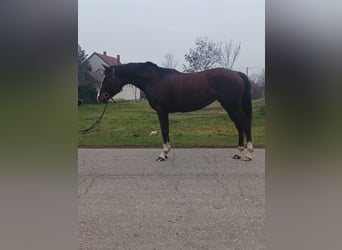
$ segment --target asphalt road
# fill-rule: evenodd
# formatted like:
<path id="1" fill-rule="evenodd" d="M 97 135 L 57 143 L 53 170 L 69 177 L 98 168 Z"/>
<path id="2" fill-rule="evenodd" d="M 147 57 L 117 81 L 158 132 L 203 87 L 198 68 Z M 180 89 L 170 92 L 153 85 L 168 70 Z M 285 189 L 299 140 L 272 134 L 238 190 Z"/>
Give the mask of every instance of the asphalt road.
<path id="1" fill-rule="evenodd" d="M 162 149 L 78 149 L 78 168 L 79 180 L 78 193 L 79 199 L 80 249 L 120 249 L 159 250 L 198 249 L 219 250 L 250 250 L 265 249 L 265 235 L 264 228 L 265 210 L 265 149 L 255 149 L 253 162 L 246 162 L 231 159 L 235 149 L 201 149 L 173 149 L 169 154 L 169 159 L 164 162 L 155 162 Z"/>

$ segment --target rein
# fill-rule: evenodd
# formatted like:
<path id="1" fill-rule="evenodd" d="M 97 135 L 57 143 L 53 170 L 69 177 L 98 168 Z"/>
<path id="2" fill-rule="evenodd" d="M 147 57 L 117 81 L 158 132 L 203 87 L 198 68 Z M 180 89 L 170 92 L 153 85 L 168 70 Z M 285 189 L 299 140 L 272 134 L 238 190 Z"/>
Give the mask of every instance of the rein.
<path id="1" fill-rule="evenodd" d="M 108 100 L 106 103 L 103 111 L 99 118 L 98 118 L 92 126 L 86 129 L 79 130 L 78 132 L 82 134 L 86 133 L 93 129 L 95 127 L 99 125 L 102 119 L 107 107 L 108 103 Z"/>

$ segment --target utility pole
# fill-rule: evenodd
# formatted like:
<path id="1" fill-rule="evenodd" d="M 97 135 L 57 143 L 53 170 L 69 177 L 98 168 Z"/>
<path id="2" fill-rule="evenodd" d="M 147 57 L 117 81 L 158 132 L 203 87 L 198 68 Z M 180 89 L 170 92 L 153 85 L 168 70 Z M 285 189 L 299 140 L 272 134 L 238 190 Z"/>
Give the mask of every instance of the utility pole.
<path id="1" fill-rule="evenodd" d="M 248 78 L 248 75 L 249 67 L 246 67 L 246 74 Z"/>

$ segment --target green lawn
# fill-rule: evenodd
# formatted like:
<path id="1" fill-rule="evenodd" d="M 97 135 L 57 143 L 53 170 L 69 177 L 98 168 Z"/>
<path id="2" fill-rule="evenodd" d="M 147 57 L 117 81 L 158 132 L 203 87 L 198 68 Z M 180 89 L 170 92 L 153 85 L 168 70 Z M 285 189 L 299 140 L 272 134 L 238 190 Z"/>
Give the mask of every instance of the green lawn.
<path id="1" fill-rule="evenodd" d="M 79 147 L 161 147 L 162 141 L 158 118 L 154 110 L 151 109 L 147 101 L 122 101 L 115 103 L 110 103 L 99 126 L 98 126 L 88 133 L 84 134 L 79 134 Z M 170 138 L 171 144 L 177 147 L 236 147 L 237 143 L 237 132 L 234 125 L 225 111 L 218 102 L 216 102 L 201 110 L 188 113 L 177 113 L 169 115 L 170 123 Z M 252 134 L 255 147 L 265 147 L 265 118 L 264 111 L 265 103 L 264 99 L 253 101 L 253 123 Z M 105 104 L 97 104 L 93 105 L 82 105 L 78 107 L 79 129 L 87 128 L 92 125 L 102 112 Z M 157 131 L 157 134 L 149 136 L 151 131 Z"/>

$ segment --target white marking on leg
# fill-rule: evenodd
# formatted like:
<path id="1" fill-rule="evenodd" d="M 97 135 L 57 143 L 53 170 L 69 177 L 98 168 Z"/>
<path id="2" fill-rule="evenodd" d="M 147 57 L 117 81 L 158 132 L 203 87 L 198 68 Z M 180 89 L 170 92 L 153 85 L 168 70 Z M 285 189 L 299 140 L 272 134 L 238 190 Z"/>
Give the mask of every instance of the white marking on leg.
<path id="1" fill-rule="evenodd" d="M 166 154 L 168 154 L 171 148 L 170 143 L 165 143 L 167 144 L 163 144 L 163 152 Z"/>
<path id="2" fill-rule="evenodd" d="M 253 145 L 251 141 L 247 142 L 247 151 L 248 151 L 244 158 L 244 160 L 251 160 L 252 158 L 252 154 L 254 151 Z"/>
<path id="3" fill-rule="evenodd" d="M 166 160 L 166 156 L 164 152 L 162 152 L 159 156 L 157 160 L 161 161 L 162 160 Z"/>
<path id="4" fill-rule="evenodd" d="M 160 154 L 158 159 L 160 158 L 164 160 L 168 159 L 167 158 L 167 155 L 170 151 L 171 149 L 171 147 L 170 143 L 165 143 L 167 144 L 163 144 L 163 148 L 161 154 Z"/>
<path id="5" fill-rule="evenodd" d="M 248 152 L 253 153 L 254 150 L 253 145 L 251 141 L 250 140 L 247 144 L 247 148 Z"/>
<path id="6" fill-rule="evenodd" d="M 242 146 L 238 146 L 236 154 L 234 154 L 233 159 L 241 159 L 241 155 L 244 150 L 244 147 Z"/>

